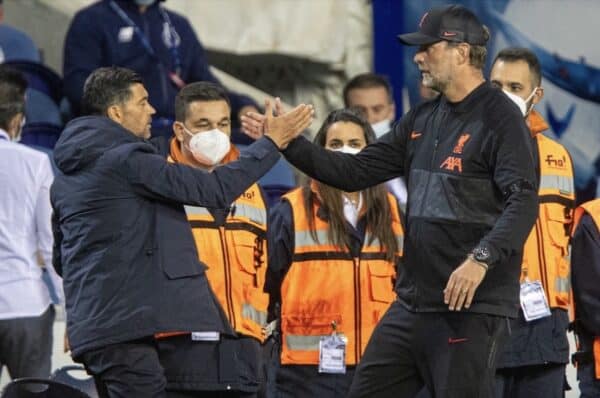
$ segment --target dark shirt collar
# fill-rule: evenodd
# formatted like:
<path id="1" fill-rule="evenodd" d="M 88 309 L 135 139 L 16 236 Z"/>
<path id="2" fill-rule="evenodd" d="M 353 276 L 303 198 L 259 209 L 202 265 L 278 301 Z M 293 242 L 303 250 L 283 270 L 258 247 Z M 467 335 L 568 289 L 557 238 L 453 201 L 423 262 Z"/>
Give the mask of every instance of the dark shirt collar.
<path id="1" fill-rule="evenodd" d="M 453 112 L 459 113 L 463 113 L 467 112 L 475 107 L 485 93 L 492 87 L 490 83 L 486 81 L 484 81 L 466 96 L 462 101 L 456 102 L 450 102 L 446 97 L 442 95 L 440 101 L 441 109 L 446 110 Z"/>

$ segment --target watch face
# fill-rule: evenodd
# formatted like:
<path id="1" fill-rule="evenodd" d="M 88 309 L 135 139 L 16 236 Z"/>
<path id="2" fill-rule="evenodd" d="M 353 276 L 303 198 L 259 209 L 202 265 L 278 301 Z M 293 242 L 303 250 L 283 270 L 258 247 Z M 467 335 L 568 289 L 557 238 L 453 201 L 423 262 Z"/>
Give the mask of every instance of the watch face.
<path id="1" fill-rule="evenodd" d="M 490 253 L 488 248 L 486 247 L 479 247 L 474 250 L 473 255 L 475 259 L 479 261 L 486 262 L 488 261 L 490 257 Z"/>

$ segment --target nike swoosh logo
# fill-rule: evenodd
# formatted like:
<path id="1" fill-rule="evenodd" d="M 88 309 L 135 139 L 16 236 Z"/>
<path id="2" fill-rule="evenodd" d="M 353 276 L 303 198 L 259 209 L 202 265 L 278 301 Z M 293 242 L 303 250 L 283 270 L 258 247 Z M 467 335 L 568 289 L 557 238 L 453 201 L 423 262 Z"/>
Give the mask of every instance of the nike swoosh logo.
<path id="1" fill-rule="evenodd" d="M 445 31 L 444 33 L 443 31 L 443 36 L 447 37 L 456 36 L 456 33 L 454 32 L 449 32 Z"/>
<path id="2" fill-rule="evenodd" d="M 412 132 L 410 137 L 411 139 L 415 139 L 421 136 L 423 134 L 421 133 Z"/>
<path id="3" fill-rule="evenodd" d="M 468 341 L 468 339 L 466 338 L 448 338 L 448 343 L 450 344 L 454 344 Z"/>

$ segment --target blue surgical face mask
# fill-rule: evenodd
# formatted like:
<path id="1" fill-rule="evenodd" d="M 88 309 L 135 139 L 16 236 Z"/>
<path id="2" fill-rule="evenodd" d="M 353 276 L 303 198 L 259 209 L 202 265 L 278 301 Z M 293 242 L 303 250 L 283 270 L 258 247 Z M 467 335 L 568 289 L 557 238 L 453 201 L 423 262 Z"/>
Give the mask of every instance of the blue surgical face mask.
<path id="1" fill-rule="evenodd" d="M 134 0 L 135 4 L 139 6 L 148 6 L 154 3 L 157 0 Z"/>
<path id="2" fill-rule="evenodd" d="M 373 124 L 371 124 L 371 126 L 374 131 L 376 137 L 379 138 L 391 130 L 391 122 L 389 119 L 385 119 L 381 121 Z"/>

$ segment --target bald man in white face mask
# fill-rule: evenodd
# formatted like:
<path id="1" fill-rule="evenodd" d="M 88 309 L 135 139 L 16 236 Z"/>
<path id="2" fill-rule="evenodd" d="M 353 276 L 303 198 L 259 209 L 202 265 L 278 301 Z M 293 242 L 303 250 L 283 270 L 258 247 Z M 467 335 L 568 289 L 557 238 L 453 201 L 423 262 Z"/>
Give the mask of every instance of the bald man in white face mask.
<path id="1" fill-rule="evenodd" d="M 518 107 L 526 121 L 534 141 L 534 158 L 539 186 L 539 213 L 537 221 L 525 244 L 521 272 L 521 307 L 518 319 L 511 319 L 511 335 L 504 350 L 499 357 L 497 376 L 496 398 L 529 398 L 534 390 L 536 396 L 554 398 L 564 397 L 565 384 L 565 368 L 569 358 L 569 345 L 567 340 L 568 310 L 571 301 L 570 284 L 569 234 L 575 202 L 573 171 L 570 155 L 562 145 L 541 133 L 549 128 L 540 114 L 533 109 L 543 97 L 540 65 L 536 56 L 530 50 L 522 48 L 506 48 L 496 56 L 490 76 L 492 84 L 502 89 L 505 93 Z"/>
<path id="2" fill-rule="evenodd" d="M 370 73 L 365 73 L 356 76 L 349 81 L 345 86 L 343 92 L 344 103 L 346 108 L 353 108 L 359 111 L 367 120 L 371 125 L 377 138 L 379 138 L 390 131 L 396 115 L 395 105 L 392 88 L 387 78 L 381 75 Z M 407 191 L 405 183 L 402 178 L 397 178 L 386 182 L 388 189 L 398 200 L 403 210 L 406 208 L 407 196 Z"/>

